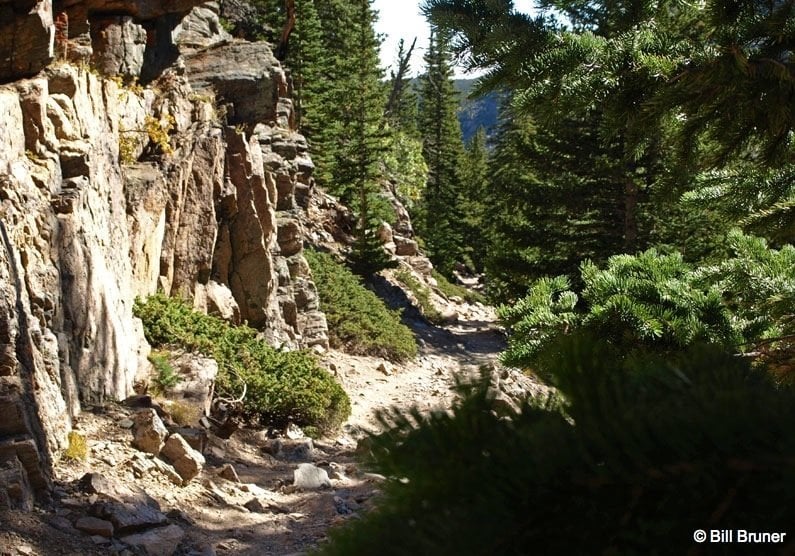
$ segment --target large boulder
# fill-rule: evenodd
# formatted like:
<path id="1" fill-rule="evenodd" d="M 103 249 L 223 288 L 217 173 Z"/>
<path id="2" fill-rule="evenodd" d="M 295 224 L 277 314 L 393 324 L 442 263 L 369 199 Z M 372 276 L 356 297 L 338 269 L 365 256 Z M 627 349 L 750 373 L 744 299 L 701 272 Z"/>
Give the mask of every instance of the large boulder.
<path id="1" fill-rule="evenodd" d="M 219 102 L 228 104 L 230 108 L 226 114 L 231 124 L 269 122 L 275 120 L 279 95 L 279 91 L 286 92 L 287 82 L 285 74 L 268 45 L 260 43 L 235 42 L 230 44 L 223 44 L 189 54 L 185 58 L 187 74 L 192 87 L 198 91 L 210 90 L 215 92 Z"/>
<path id="2" fill-rule="evenodd" d="M 190 353 L 185 353 L 174 359 L 172 363 L 181 380 L 170 389 L 169 397 L 173 400 L 178 400 L 196 408 L 198 415 L 209 415 L 214 391 L 215 380 L 219 370 L 217 362 L 213 359 Z"/>
<path id="3" fill-rule="evenodd" d="M 140 75 L 144 60 L 144 55 L 147 43 L 147 33 L 143 26 L 135 23 L 132 17 L 126 16 L 111 16 L 109 17 L 97 17 L 92 20 L 91 31 L 93 50 L 92 63 L 95 68 L 105 75 L 114 76 L 121 76 L 128 81 L 134 81 Z"/>
<path id="4" fill-rule="evenodd" d="M 198 475 L 201 471 L 205 463 L 205 459 L 198 451 L 194 450 L 180 434 L 177 433 L 170 435 L 162 450 L 162 455 L 171 462 L 177 472 L 186 483 Z"/>
<path id="5" fill-rule="evenodd" d="M 164 446 L 164 442 L 168 434 L 168 431 L 154 409 L 142 409 L 136 413 L 134 420 L 133 433 L 134 436 L 133 445 L 140 450 L 154 455 L 158 455 Z"/>
<path id="6" fill-rule="evenodd" d="M 23 0 L 11 2 L 0 3 L 0 83 L 35 75 L 50 63 L 54 56 L 54 26 L 51 0 L 34 1 Z"/>

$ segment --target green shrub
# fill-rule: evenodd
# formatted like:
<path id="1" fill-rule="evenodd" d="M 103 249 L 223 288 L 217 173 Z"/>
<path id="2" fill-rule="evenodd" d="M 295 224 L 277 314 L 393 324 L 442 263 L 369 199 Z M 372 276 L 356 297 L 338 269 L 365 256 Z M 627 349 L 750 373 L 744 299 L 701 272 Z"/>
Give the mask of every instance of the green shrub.
<path id="1" fill-rule="evenodd" d="M 155 369 L 156 374 L 152 381 L 153 390 L 156 395 L 165 395 L 168 391 L 179 383 L 183 379 L 175 371 L 169 360 L 169 355 L 165 352 L 161 352 L 153 351 L 148 358 Z"/>
<path id="2" fill-rule="evenodd" d="M 529 400 L 521 412 L 506 417 L 497 412 L 486 381 L 469 387 L 450 413 L 394 412 L 381 416 L 388 432 L 371 439 L 371 469 L 388 477 L 376 509 L 330 534 L 331 542 L 318 551 L 324 555 L 431 555 L 618 554 L 625 555 L 680 554 L 693 553 L 695 529 L 746 529 L 752 531 L 787 531 L 795 519 L 795 437 L 791 424 L 795 418 L 795 397 L 792 390 L 778 388 L 763 371 L 750 369 L 746 360 L 699 346 L 666 361 L 648 354 L 641 359 L 620 359 L 611 346 L 577 338 L 555 346 L 556 358 L 550 361 L 551 377 L 563 400 Z"/>
<path id="3" fill-rule="evenodd" d="M 434 269 L 432 272 L 432 276 L 437 282 L 437 287 L 443 294 L 449 298 L 454 297 L 459 297 L 470 303 L 481 303 L 485 304 L 487 301 L 485 296 L 478 292 L 469 289 L 463 286 L 451 283 L 446 277 Z"/>
<path id="4" fill-rule="evenodd" d="M 668 352 L 679 350 L 698 342 L 710 342 L 728 346 L 739 343 L 739 336 L 733 325 L 731 314 L 725 306 L 719 289 L 701 281 L 678 253 L 663 255 L 652 249 L 637 255 L 619 255 L 609 258 L 606 268 L 601 269 L 588 260 L 580 266 L 584 288 L 579 296 L 568 289 L 570 284 L 565 277 L 547 278 L 534 282 L 527 296 L 514 305 L 500 307 L 497 312 L 511 334 L 509 348 L 502 358 L 506 364 L 523 367 L 536 367 L 535 355 L 559 335 L 581 329 L 608 341 L 624 354 L 642 351 Z"/>
<path id="5" fill-rule="evenodd" d="M 278 351 L 257 337 L 257 331 L 247 326 L 233 326 L 218 318 L 197 312 L 180 300 L 157 294 L 135 304 L 135 314 L 143 321 L 147 340 L 154 346 L 176 346 L 214 358 L 220 367 L 216 386 L 219 394 L 226 397 L 239 397 L 245 384 L 246 394 L 243 403 L 245 415 L 273 425 L 282 426 L 292 421 L 300 426 L 315 426 L 322 430 L 330 430 L 340 425 L 350 415 L 350 401 L 341 386 L 324 370 L 320 368 L 312 355 L 304 351 L 286 352 Z"/>
<path id="6" fill-rule="evenodd" d="M 795 381 L 795 320 L 791 314 L 795 302 L 795 248 L 786 244 L 780 249 L 770 249 L 765 240 L 734 231 L 728 235 L 727 244 L 733 255 L 718 264 L 692 268 L 679 253 L 662 254 L 653 249 L 636 255 L 619 255 L 610 258 L 604 269 L 588 261 L 581 265 L 581 279 L 584 287 L 579 296 L 570 289 L 568 280 L 562 277 L 541 279 L 532 285 L 527 296 L 511 306 L 500 307 L 498 313 L 511 334 L 509 348 L 503 357 L 505 364 L 538 369 L 536 356 L 556 336 L 582 330 L 608 341 L 625 355 L 638 351 L 675 352 L 700 342 L 714 343 L 739 353 L 750 353 L 762 360 L 784 381 Z"/>
<path id="7" fill-rule="evenodd" d="M 395 272 L 395 278 L 399 281 L 411 291 L 418 302 L 425 318 L 432 323 L 439 323 L 443 320 L 442 315 L 433 304 L 431 300 L 431 290 L 416 279 L 407 271 L 402 269 Z"/>
<path id="8" fill-rule="evenodd" d="M 333 347 L 344 349 L 349 353 L 382 357 L 396 362 L 416 357 L 417 347 L 413 334 L 400 320 L 400 312 L 390 311 L 374 293 L 363 286 L 361 280 L 329 254 L 307 250 L 305 256 L 308 261 L 317 286 L 322 307 L 328 320 L 330 340 Z"/>

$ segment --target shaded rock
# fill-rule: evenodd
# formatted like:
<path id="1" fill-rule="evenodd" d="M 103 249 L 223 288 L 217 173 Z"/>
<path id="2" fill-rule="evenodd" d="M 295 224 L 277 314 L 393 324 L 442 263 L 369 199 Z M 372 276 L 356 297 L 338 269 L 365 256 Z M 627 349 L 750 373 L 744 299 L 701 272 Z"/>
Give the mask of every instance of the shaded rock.
<path id="1" fill-rule="evenodd" d="M 172 524 L 167 526 L 150 530 L 145 532 L 122 537 L 121 541 L 131 546 L 143 548 L 148 556 L 172 556 L 176 551 L 185 534 L 184 530 L 180 527 Z"/>
<path id="2" fill-rule="evenodd" d="M 301 489 L 308 490 L 316 490 L 322 488 L 328 488 L 332 487 L 328 474 L 325 470 L 318 467 L 310 463 L 301 463 L 294 472 L 294 486 Z"/>
<path id="3" fill-rule="evenodd" d="M 119 16 L 117 17 L 92 17 L 90 29 L 93 49 L 92 62 L 94 67 L 103 74 L 109 76 L 121 76 L 128 81 L 133 81 L 140 75 L 143 64 L 147 40 L 147 34 L 143 26 L 136 24 L 130 16 Z"/>
<path id="4" fill-rule="evenodd" d="M 161 512 L 156 501 L 142 492 L 131 492 L 124 494 L 117 494 L 118 498 L 101 495 L 101 499 L 93 504 L 89 509 L 89 514 L 111 522 L 117 535 L 136 532 L 149 528 L 165 524 L 167 520 L 166 516 Z"/>
<path id="5" fill-rule="evenodd" d="M 140 450 L 154 455 L 158 455 L 163 447 L 168 432 L 162 421 L 154 409 L 143 409 L 136 413 L 134 419 L 133 434 L 134 436 L 133 445 Z"/>
<path id="6" fill-rule="evenodd" d="M 113 536 L 114 528 L 112 523 L 108 521 L 93 517 L 88 516 L 80 518 L 76 521 L 74 527 L 79 530 L 93 536 L 94 535 L 110 538 Z"/>
<path id="7" fill-rule="evenodd" d="M 43 69 L 54 58 L 54 26 L 51 0 L 16 2 L 9 4 L 0 3 L 0 82 L 34 75 Z"/>
<path id="8" fill-rule="evenodd" d="M 225 464 L 218 473 L 219 476 L 231 482 L 237 483 L 241 482 L 237 473 L 233 465 L 231 464 Z"/>
<path id="9" fill-rule="evenodd" d="M 267 441 L 263 447 L 263 451 L 278 459 L 286 461 L 304 462 L 308 462 L 312 460 L 314 455 L 314 445 L 311 438 L 302 438 L 296 439 L 282 438 L 278 438 Z"/>
<path id="10" fill-rule="evenodd" d="M 290 513 L 289 509 L 274 502 L 267 500 L 260 499 L 255 497 L 244 504 L 245 508 L 254 513 L 280 513 L 285 514 Z"/>
<path id="11" fill-rule="evenodd" d="M 207 447 L 208 441 L 208 437 L 206 429 L 196 428 L 190 428 L 182 427 L 172 432 L 179 433 L 192 448 L 200 453 L 204 453 Z"/>
<path id="12" fill-rule="evenodd" d="M 187 482 L 197 476 L 201 471 L 205 462 L 203 455 L 192 448 L 190 446 L 180 434 L 172 434 L 165 443 L 161 454 L 170 461 L 179 475 Z"/>
<path id="13" fill-rule="evenodd" d="M 299 253 L 303 248 L 303 243 L 302 239 L 303 231 L 301 225 L 296 219 L 288 218 L 280 218 L 277 223 L 278 243 L 282 256 L 288 257 Z"/>
<path id="14" fill-rule="evenodd" d="M 394 235 L 393 240 L 395 244 L 395 253 L 399 256 L 414 256 L 418 254 L 419 250 L 418 243 L 415 241 L 398 235 Z"/>
<path id="15" fill-rule="evenodd" d="M 230 124 L 267 122 L 275 120 L 279 87 L 286 89 L 286 78 L 281 67 L 267 44 L 261 42 L 255 43 L 235 42 L 231 44 L 225 44 L 186 55 L 185 60 L 188 78 L 194 90 L 200 91 L 215 90 L 218 100 L 230 103 L 231 110 L 227 114 Z"/>
<path id="16" fill-rule="evenodd" d="M 30 511 L 33 509 L 34 497 L 25 468 L 15 454 L 4 461 L 0 461 L 0 510 L 15 510 Z"/>

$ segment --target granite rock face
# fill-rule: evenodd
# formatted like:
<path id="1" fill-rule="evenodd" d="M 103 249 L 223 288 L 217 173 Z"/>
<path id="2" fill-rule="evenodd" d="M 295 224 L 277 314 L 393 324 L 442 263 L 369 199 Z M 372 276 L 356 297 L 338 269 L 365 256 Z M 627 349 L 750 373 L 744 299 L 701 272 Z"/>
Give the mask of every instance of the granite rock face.
<path id="1" fill-rule="evenodd" d="M 96 0 L 18 1 L 0 0 L 0 467 L 18 488 L 0 490 L 0 504 L 26 506 L 25 484 L 34 493 L 48 489 L 51 457 L 65 446 L 72 419 L 84 404 L 129 397 L 135 383 L 150 376 L 149 350 L 140 321 L 133 316 L 134 300 L 159 291 L 192 299 L 195 308 L 259 328 L 273 344 L 293 348 L 328 344 L 326 324 L 303 253 L 304 213 L 315 191 L 307 143 L 292 127 L 292 107 L 286 75 L 266 45 L 234 41 L 219 29 L 216 4 L 182 0 L 165 2 Z"/>

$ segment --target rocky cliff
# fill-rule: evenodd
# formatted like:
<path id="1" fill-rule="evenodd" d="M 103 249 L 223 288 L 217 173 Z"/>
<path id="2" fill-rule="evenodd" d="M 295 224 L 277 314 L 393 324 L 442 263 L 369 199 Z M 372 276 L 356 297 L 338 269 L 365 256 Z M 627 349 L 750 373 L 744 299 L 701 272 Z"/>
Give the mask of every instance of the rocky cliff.
<path id="1" fill-rule="evenodd" d="M 236 322 L 247 321 L 275 343 L 294 347 L 327 346 L 327 329 L 303 251 L 305 213 L 313 194 L 312 163 L 304 140 L 293 128 L 289 80 L 266 44 L 233 40 L 220 28 L 215 4 L 192 1 L 0 0 L 0 403 L 0 506 L 25 506 L 27 488 L 46 493 L 52 454 L 64 447 L 71 422 L 83 403 L 128 397 L 136 381 L 149 374 L 148 346 L 133 311 L 134 298 L 159 291 L 192 299 L 195 307 Z"/>

